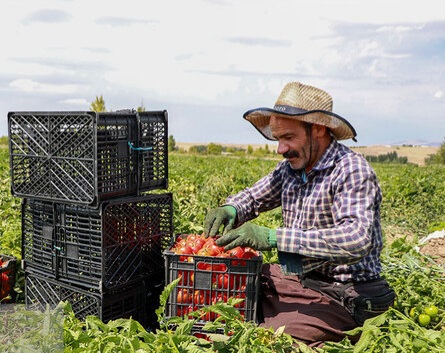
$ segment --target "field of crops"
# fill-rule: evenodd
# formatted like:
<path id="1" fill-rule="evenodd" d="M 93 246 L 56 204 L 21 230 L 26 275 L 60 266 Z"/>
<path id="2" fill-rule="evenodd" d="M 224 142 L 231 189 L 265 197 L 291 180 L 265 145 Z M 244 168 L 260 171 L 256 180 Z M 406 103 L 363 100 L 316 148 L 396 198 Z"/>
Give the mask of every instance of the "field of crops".
<path id="1" fill-rule="evenodd" d="M 327 352 L 445 352 L 445 283 L 444 270 L 439 261 L 419 251 L 419 240 L 434 231 L 445 228 L 445 167 L 421 167 L 410 165 L 374 165 L 383 190 L 382 221 L 386 244 L 382 256 L 384 274 L 398 294 L 394 308 L 368 322 L 350 334 L 361 332 L 361 339 L 354 345 L 347 339 L 339 343 L 327 343 L 323 349 L 315 350 L 294 342 L 280 330 L 274 332 L 243 321 L 233 306 L 220 304 L 209 306 L 207 310 L 217 312 L 225 322 L 225 326 L 218 322 L 208 329 L 220 328 L 217 334 L 212 335 L 210 341 L 192 335 L 193 320 L 189 318 L 175 318 L 166 320 L 160 309 L 157 314 L 160 322 L 160 329 L 154 332 L 148 332 L 134 320 L 117 320 L 105 324 L 95 317 L 90 317 L 84 321 L 76 320 L 67 304 L 41 315 L 54 326 L 40 324 L 36 313 L 18 312 L 0 320 L 0 352 L 14 351 L 11 337 L 17 337 L 16 341 L 40 348 L 39 352 L 50 352 L 55 345 L 54 340 L 63 338 L 65 352 L 152 352 Z M 223 203 L 226 197 L 250 185 L 273 168 L 278 160 L 214 156 L 197 156 L 172 153 L 169 157 L 169 188 L 174 198 L 174 223 L 175 233 L 200 233 L 207 210 Z M 8 151 L 4 145 L 0 150 L 0 253 L 20 257 L 20 200 L 11 197 L 10 190 Z M 255 222 L 261 225 L 276 227 L 281 225 L 280 209 L 260 216 Z M 24 318 L 35 321 L 36 331 L 31 334 L 23 329 Z M 59 328 L 55 323 L 60 312 L 65 312 L 65 325 Z M 274 261 L 274 253 L 265 255 L 266 261 Z M 167 287 L 163 295 L 164 301 L 171 287 Z M 431 321 L 426 323 L 425 308 Z M 6 334 L 14 330 L 16 335 Z M 178 329 L 171 330 L 173 323 Z"/>

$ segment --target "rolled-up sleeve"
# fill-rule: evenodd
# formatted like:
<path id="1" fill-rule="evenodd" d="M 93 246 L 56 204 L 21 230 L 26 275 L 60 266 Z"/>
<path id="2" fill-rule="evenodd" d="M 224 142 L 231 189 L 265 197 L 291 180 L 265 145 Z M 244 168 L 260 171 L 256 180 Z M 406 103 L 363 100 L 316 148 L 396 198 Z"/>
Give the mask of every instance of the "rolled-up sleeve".
<path id="1" fill-rule="evenodd" d="M 227 198 L 226 203 L 235 207 L 237 211 L 237 223 L 239 225 L 255 218 L 262 212 L 268 211 L 280 206 L 281 202 L 282 190 L 283 168 L 284 161 L 279 163 L 275 169 L 257 182 L 251 187 L 246 188 L 240 192 Z"/>

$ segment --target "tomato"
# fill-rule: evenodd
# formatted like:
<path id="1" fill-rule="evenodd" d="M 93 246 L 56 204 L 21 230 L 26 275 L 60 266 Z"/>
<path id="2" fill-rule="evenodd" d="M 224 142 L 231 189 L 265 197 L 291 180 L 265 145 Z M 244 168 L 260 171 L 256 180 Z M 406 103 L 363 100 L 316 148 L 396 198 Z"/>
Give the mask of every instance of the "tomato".
<path id="1" fill-rule="evenodd" d="M 217 245 L 214 238 L 209 238 L 204 244 L 202 248 L 203 249 L 209 249 L 209 256 L 218 256 L 220 253 L 224 252 L 224 248 Z"/>
<path id="2" fill-rule="evenodd" d="M 435 318 L 438 314 L 438 308 L 436 306 L 432 305 L 428 306 L 429 307 L 424 308 L 424 313 L 431 317 L 431 318 Z"/>
<path id="3" fill-rule="evenodd" d="M 205 239 L 201 237 L 200 237 L 196 239 L 195 243 L 196 247 L 200 248 L 199 249 L 203 247 L 206 242 L 206 239 Z"/>
<path id="4" fill-rule="evenodd" d="M 218 288 L 222 288 L 226 289 L 229 288 L 230 282 L 230 276 L 226 273 L 222 273 L 218 275 Z"/>
<path id="5" fill-rule="evenodd" d="M 196 338 L 204 339 L 208 341 L 211 341 L 210 337 L 206 334 L 198 332 L 196 332 L 192 334 L 194 335 L 192 336 L 198 337 Z M 207 315 L 212 313 L 206 313 Z M 205 319 L 208 321 L 211 321 L 209 320 Z"/>
<path id="6" fill-rule="evenodd" d="M 9 286 L 9 278 L 8 276 L 4 271 L 1 275 L 1 280 L 2 284 L 8 284 Z"/>
<path id="7" fill-rule="evenodd" d="M 177 303 L 190 303 L 189 293 L 188 293 L 187 289 L 180 289 L 178 290 L 177 299 Z"/>
<path id="8" fill-rule="evenodd" d="M 232 249 L 227 251 L 227 252 L 231 257 L 238 258 L 243 258 L 245 250 L 241 247 L 239 246 Z"/>
<path id="9" fill-rule="evenodd" d="M 189 255 L 193 253 L 193 252 L 192 248 L 188 245 L 183 245 L 185 246 L 182 246 L 174 252 L 176 252 L 178 254 L 184 254 Z"/>
<path id="10" fill-rule="evenodd" d="M 200 290 L 195 290 L 193 298 L 193 304 L 198 305 L 202 305 L 206 304 L 206 301 L 208 300 L 209 294 L 204 291 Z"/>
<path id="11" fill-rule="evenodd" d="M 180 280 L 178 284 L 181 286 L 188 286 L 192 284 L 194 279 L 194 273 L 191 272 L 193 271 L 183 270 L 178 270 L 178 278 L 180 278 Z"/>
<path id="12" fill-rule="evenodd" d="M 226 293 L 218 293 L 214 292 L 212 296 L 212 304 L 217 304 L 215 303 L 221 302 L 221 301 L 226 303 L 228 298 Z"/>
<path id="13" fill-rule="evenodd" d="M 420 314 L 418 318 L 419 325 L 424 327 L 428 325 L 430 323 L 431 319 L 431 317 L 429 315 L 425 314 Z"/>
<path id="14" fill-rule="evenodd" d="M 196 254 L 200 256 L 211 256 L 211 250 L 209 248 L 203 247 L 196 253 Z"/>
<path id="15" fill-rule="evenodd" d="M 188 306 L 179 306 L 177 309 L 177 316 L 183 316 L 187 315 L 193 311 L 193 307 L 190 305 Z"/>

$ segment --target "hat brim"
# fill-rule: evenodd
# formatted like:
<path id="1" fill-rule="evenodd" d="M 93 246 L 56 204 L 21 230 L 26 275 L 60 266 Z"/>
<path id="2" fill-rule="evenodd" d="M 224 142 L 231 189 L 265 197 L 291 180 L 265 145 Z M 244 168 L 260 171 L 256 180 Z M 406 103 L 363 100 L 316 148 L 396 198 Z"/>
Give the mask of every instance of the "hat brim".
<path id="1" fill-rule="evenodd" d="M 270 108 L 262 107 L 261 108 L 251 109 L 243 114 L 243 118 L 250 122 L 265 138 L 273 141 L 277 141 L 273 136 L 269 125 L 271 116 L 275 116 L 302 121 L 308 123 L 326 126 L 331 132 L 337 140 L 344 140 L 352 138 L 354 141 L 356 136 L 356 132 L 352 125 L 344 118 L 332 112 L 321 110 L 316 110 L 306 111 L 302 109 L 294 108 L 293 112 L 289 113 Z"/>

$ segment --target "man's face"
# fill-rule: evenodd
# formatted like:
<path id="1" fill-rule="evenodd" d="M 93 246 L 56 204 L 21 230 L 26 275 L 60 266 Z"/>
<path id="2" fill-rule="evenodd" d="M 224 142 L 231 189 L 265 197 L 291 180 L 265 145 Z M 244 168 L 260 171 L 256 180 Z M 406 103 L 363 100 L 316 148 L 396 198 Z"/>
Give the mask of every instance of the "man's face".
<path id="1" fill-rule="evenodd" d="M 311 146 L 312 140 L 310 136 L 311 134 L 311 127 L 306 124 L 296 120 L 272 116 L 270 119 L 270 127 L 273 135 L 278 141 L 278 147 L 277 152 L 287 159 L 293 169 L 301 169 L 310 166 L 311 162 Z"/>

